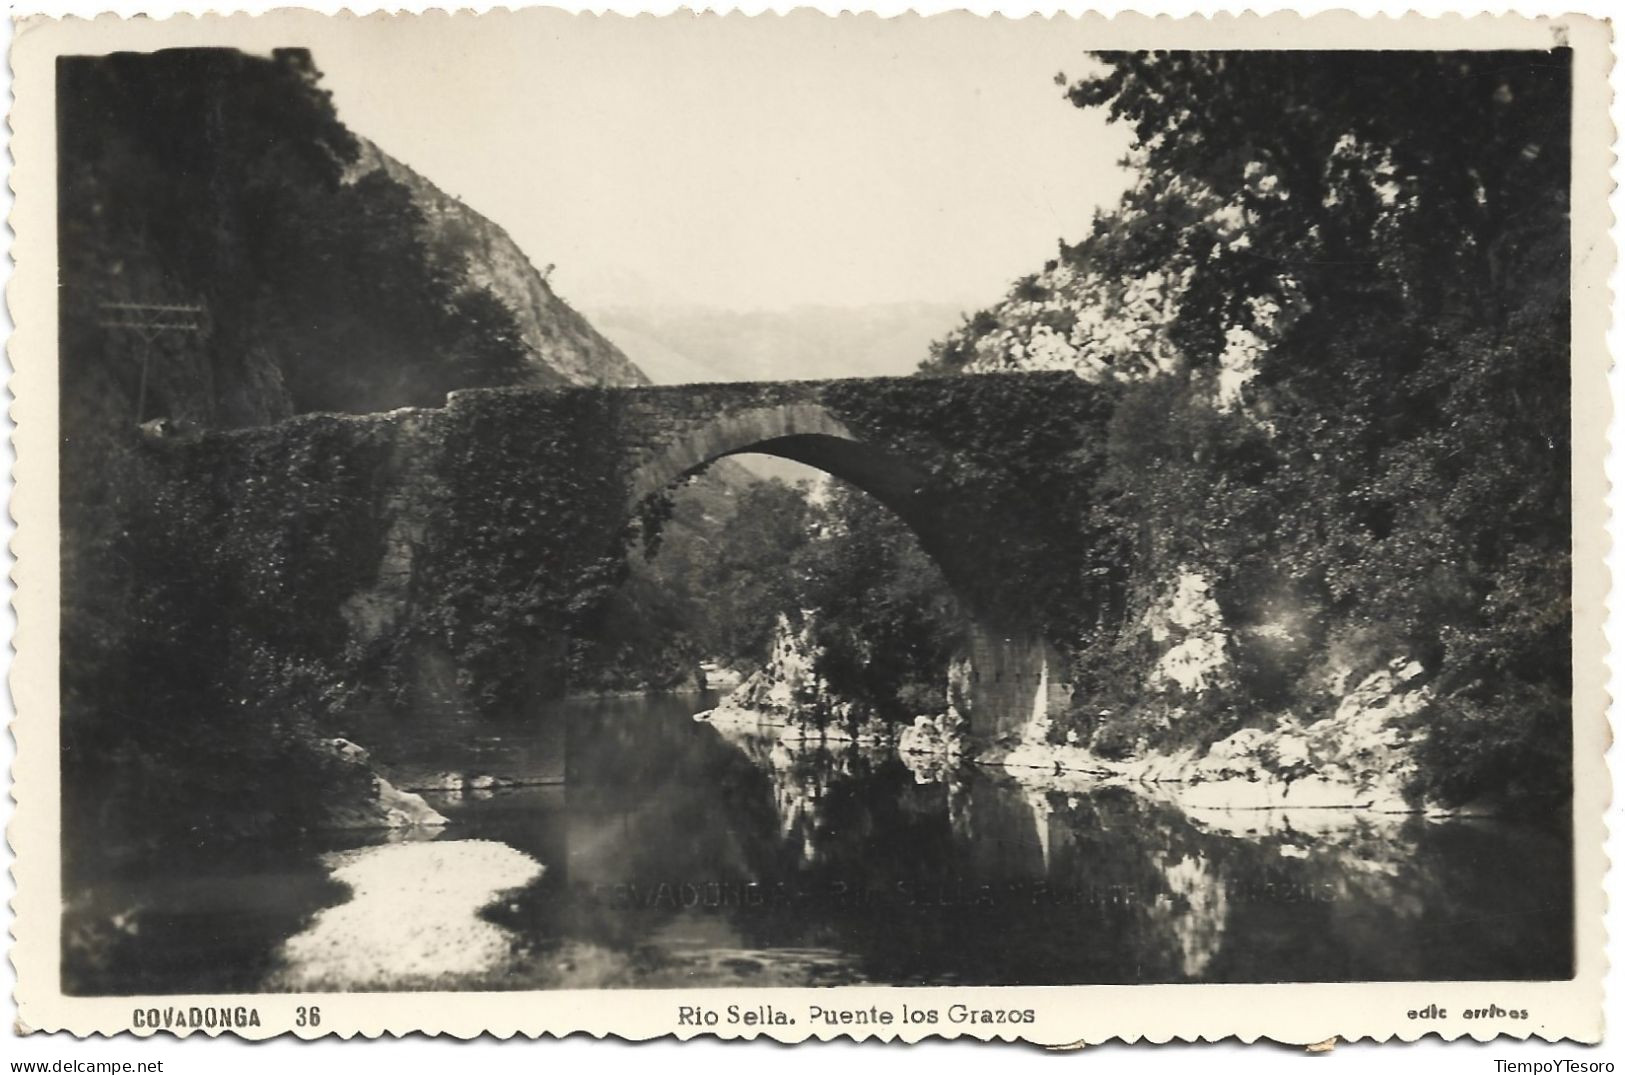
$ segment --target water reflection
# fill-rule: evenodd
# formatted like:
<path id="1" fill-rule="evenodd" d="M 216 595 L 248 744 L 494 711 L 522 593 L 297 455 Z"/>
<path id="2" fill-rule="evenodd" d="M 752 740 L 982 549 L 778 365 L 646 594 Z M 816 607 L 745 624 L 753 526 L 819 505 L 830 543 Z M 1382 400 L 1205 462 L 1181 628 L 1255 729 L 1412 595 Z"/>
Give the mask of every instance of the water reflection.
<path id="1" fill-rule="evenodd" d="M 818 943 L 849 954 L 862 977 L 889 982 L 1086 982 L 1563 977 L 1570 961 L 1566 847 L 1554 834 L 1510 825 L 1321 811 L 1193 814 L 1125 788 L 1057 789 L 974 768 L 932 767 L 867 747 L 780 742 L 773 729 L 694 725 L 627 713 L 572 728 L 571 883 L 578 900 L 600 911 L 594 927 L 608 944 L 665 943 L 692 922 L 722 918 L 740 944 L 769 949 Z M 744 887 L 747 898 L 683 904 L 681 884 L 703 893 L 710 882 Z M 639 746 L 667 763 L 661 773 L 627 773 L 617 754 Z M 1503 924 L 1494 938 L 1478 936 L 1486 918 Z"/>
<path id="2" fill-rule="evenodd" d="M 569 721 L 568 785 L 524 782 L 547 752 L 523 727 L 482 727 L 477 759 L 455 759 L 412 735 L 397 745 L 413 766 L 490 773 L 490 786 L 424 792 L 451 823 L 431 842 L 389 845 L 372 836 L 334 845 L 297 844 L 130 866 L 72 879 L 65 966 L 70 987 L 89 993 L 329 987 L 515 988 L 886 983 L 1107 983 L 1561 978 L 1571 974 L 1569 849 L 1548 831 L 1486 821 L 1431 822 L 1327 810 L 1275 814 L 1190 812 L 1130 788 L 1016 779 L 989 770 L 926 764 L 869 746 L 781 742 L 773 729 L 715 727 L 689 718 L 707 699 L 658 697 L 573 702 L 550 715 L 547 736 Z"/>

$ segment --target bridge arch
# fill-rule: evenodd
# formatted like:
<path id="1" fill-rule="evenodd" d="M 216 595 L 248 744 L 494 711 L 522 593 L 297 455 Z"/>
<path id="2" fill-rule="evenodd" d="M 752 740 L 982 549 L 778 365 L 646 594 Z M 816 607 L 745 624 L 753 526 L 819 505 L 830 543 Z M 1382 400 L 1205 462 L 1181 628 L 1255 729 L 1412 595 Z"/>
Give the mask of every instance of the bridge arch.
<path id="1" fill-rule="evenodd" d="M 924 469 L 892 451 L 864 442 L 826 408 L 814 403 L 785 403 L 718 414 L 649 453 L 638 465 L 630 484 L 631 503 L 635 506 L 648 496 L 660 492 L 686 474 L 726 456 L 751 453 L 769 454 L 804 463 L 848 481 L 894 507 L 905 507 L 925 481 Z"/>
<path id="2" fill-rule="evenodd" d="M 629 509 L 634 511 L 648 498 L 662 492 L 683 477 L 723 457 L 745 454 L 765 454 L 798 462 L 834 476 L 871 495 L 903 519 L 970 608 L 972 591 L 942 517 L 944 505 L 927 494 L 928 469 L 920 462 L 855 436 L 843 422 L 819 404 L 794 402 L 717 414 L 647 453 L 637 466 L 629 484 Z"/>
<path id="3" fill-rule="evenodd" d="M 994 627 L 978 608 L 974 573 L 983 565 L 975 541 L 967 541 L 954 524 L 963 506 L 947 503 L 931 489 L 928 463 L 860 438 L 824 406 L 810 402 L 789 402 L 722 412 L 710 417 L 641 452 L 629 482 L 628 514 L 688 474 L 727 456 L 755 453 L 771 455 L 805 464 L 854 485 L 893 511 L 908 526 L 968 611 L 965 648 L 957 662 L 964 671 L 945 684 L 954 707 L 970 719 L 973 730 L 984 740 L 1012 735 L 1064 707 L 1071 694 L 1064 666 L 1052 648 L 1037 633 Z"/>

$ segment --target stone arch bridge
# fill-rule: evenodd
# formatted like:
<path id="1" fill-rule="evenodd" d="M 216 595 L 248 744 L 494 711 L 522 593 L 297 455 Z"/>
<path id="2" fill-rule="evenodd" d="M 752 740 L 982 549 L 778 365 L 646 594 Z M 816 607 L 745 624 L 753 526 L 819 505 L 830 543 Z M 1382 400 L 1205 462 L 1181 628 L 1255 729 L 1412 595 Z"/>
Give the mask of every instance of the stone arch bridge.
<path id="1" fill-rule="evenodd" d="M 530 695 L 567 689 L 568 652 L 586 611 L 617 583 L 630 525 L 672 484 L 716 459 L 748 452 L 779 456 L 819 468 L 875 496 L 909 525 L 971 613 L 968 666 L 957 700 L 979 737 L 1004 736 L 1063 704 L 1070 691 L 1063 665 L 1046 639 L 1045 596 L 1064 584 L 1075 550 L 1056 548 L 1077 535 L 1056 511 L 1084 465 L 1102 456 L 1110 393 L 1067 374 L 1048 373 L 640 387 L 466 390 L 451 394 L 445 407 L 360 416 L 308 415 L 271 426 L 154 443 L 164 474 L 191 495 L 210 495 L 206 524 L 192 528 L 200 570 L 241 581 L 230 592 L 251 622 L 266 623 L 267 645 L 334 667 L 343 679 L 475 705 L 501 705 L 504 690 Z"/>

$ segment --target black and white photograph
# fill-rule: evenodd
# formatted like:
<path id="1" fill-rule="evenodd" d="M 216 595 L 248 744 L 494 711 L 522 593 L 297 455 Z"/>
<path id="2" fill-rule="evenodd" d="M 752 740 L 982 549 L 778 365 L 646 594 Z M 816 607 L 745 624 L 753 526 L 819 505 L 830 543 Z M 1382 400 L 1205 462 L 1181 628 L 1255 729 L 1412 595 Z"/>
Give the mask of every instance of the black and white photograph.
<path id="1" fill-rule="evenodd" d="M 1576 853 L 1597 854 L 1601 817 L 1576 810 L 1577 767 L 1601 768 L 1601 682 L 1600 594 L 1580 591 L 1576 488 L 1601 482 L 1596 444 L 1577 445 L 1576 403 L 1601 385 L 1600 335 L 1576 358 L 1575 217 L 1578 64 L 1571 41 L 1434 47 L 1393 34 L 1386 46 L 1119 47 L 1088 20 L 664 17 L 486 21 L 447 16 L 332 20 L 331 31 L 62 51 L 49 59 L 54 157 L 57 643 L 57 824 L 55 968 L 63 998 L 133 998 L 137 1031 L 320 1032 L 321 1023 L 272 1026 L 254 996 L 643 990 L 674 1032 L 961 1032 L 1018 1037 L 1041 1017 L 1018 987 L 1502 982 L 1477 1008 L 1386 1013 L 1400 1033 L 1542 1034 L 1562 1013 L 1517 1001 L 1519 984 L 1577 981 L 1601 890 Z M 873 1003 L 841 1000 L 863 986 L 974 988 Z"/>

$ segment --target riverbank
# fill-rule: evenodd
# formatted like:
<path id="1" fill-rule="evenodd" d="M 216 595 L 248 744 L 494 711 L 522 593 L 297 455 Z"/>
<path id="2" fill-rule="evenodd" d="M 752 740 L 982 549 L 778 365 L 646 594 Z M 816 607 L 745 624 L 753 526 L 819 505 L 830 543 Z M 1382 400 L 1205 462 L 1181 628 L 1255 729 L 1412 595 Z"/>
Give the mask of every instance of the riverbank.
<path id="1" fill-rule="evenodd" d="M 1047 742 L 1044 727 L 1031 727 L 1023 738 L 1008 742 L 978 742 L 956 717 L 918 718 L 912 726 L 818 727 L 780 714 L 724 704 L 693 719 L 732 729 L 747 729 L 795 745 L 858 743 L 891 747 L 921 779 L 934 780 L 962 764 L 998 771 L 1032 790 L 1081 794 L 1117 785 L 1192 813 L 1265 812 L 1298 816 L 1307 811 L 1371 815 L 1446 817 L 1485 816 L 1490 812 L 1474 805 L 1452 809 L 1414 798 L 1408 789 L 1414 773 L 1413 753 L 1421 734 L 1393 722 L 1395 716 L 1410 716 L 1410 709 L 1363 709 L 1309 725 L 1285 716 L 1271 729 L 1245 728 L 1203 750 L 1195 747 L 1122 759 L 1107 759 L 1081 745 Z M 1323 828 L 1330 815 L 1301 827 Z"/>
<path id="2" fill-rule="evenodd" d="M 1490 812 L 1475 803 L 1448 808 L 1417 794 L 1420 750 L 1428 733 L 1420 718 L 1432 700 L 1432 689 L 1424 683 L 1421 664 L 1398 659 L 1364 677 L 1341 697 L 1335 709 L 1315 721 L 1284 713 L 1271 726 L 1243 728 L 1203 748 L 1195 746 L 1169 751 L 1145 750 L 1127 758 L 1107 758 L 1079 743 L 1055 743 L 1047 725 L 1033 724 L 1015 744 L 993 744 L 979 753 L 979 763 L 997 765 L 1018 776 L 1083 774 L 1090 783 L 1119 782 L 1147 789 L 1147 793 L 1193 810 L 1355 810 L 1381 814 L 1420 814 L 1434 817 L 1480 815 Z"/>
<path id="3" fill-rule="evenodd" d="M 1462 812 L 1408 800 L 1403 775 L 1392 773 L 1307 772 L 1291 777 L 1260 763 L 1259 749 L 1281 741 L 1274 734 L 1250 728 L 1202 753 L 1194 748 L 1170 754 L 1154 754 L 1119 762 L 1102 758 L 1081 747 L 1043 743 L 1022 743 L 1010 748 L 993 747 L 973 757 L 976 765 L 1002 770 L 1024 784 L 1062 792 L 1090 790 L 1119 784 L 1187 810 L 1218 811 L 1344 810 L 1399 815 L 1458 816 Z"/>
<path id="4" fill-rule="evenodd" d="M 319 740 L 319 745 L 350 774 L 348 779 L 336 783 L 317 828 L 328 831 L 382 829 L 396 830 L 438 829 L 448 824 L 447 818 L 434 809 L 421 796 L 390 781 L 372 765 L 369 751 L 344 737 Z"/>
<path id="5" fill-rule="evenodd" d="M 676 685 L 664 687 L 638 687 L 571 690 L 564 693 L 563 699 L 583 701 L 635 698 L 650 696 L 664 696 L 703 693 L 714 688 L 696 686 L 692 683 L 685 682 Z"/>
<path id="6" fill-rule="evenodd" d="M 1123 981 L 1448 980 L 1562 977 L 1572 924 L 1566 843 L 1549 832 L 1508 820 L 1447 821 L 1350 809 L 1187 810 L 1158 797 L 1161 786 L 979 764 L 885 746 L 779 737 L 786 729 L 740 713 L 695 722 L 694 711 L 716 700 L 653 696 L 625 706 L 583 707 L 570 727 L 570 790 L 505 788 L 425 795 L 450 821 L 444 829 L 382 830 L 228 845 L 76 872 L 65 877 L 64 976 L 84 995 L 383 988 L 492 991 L 618 987 L 748 988 L 842 984 L 1074 984 Z M 430 721 L 395 739 L 354 729 L 377 763 L 433 755 L 461 771 L 515 774 L 534 767 L 533 742 L 502 733 L 476 768 L 462 766 L 453 751 L 481 722 L 456 727 Z"/>
<path id="7" fill-rule="evenodd" d="M 904 732 L 895 725 L 873 717 L 860 720 L 839 714 L 822 726 L 809 719 L 797 719 L 782 711 L 752 709 L 725 702 L 716 708 L 694 714 L 693 720 L 736 729 L 761 729 L 784 741 L 810 744 L 823 743 L 858 744 L 876 746 L 895 746 Z"/>

